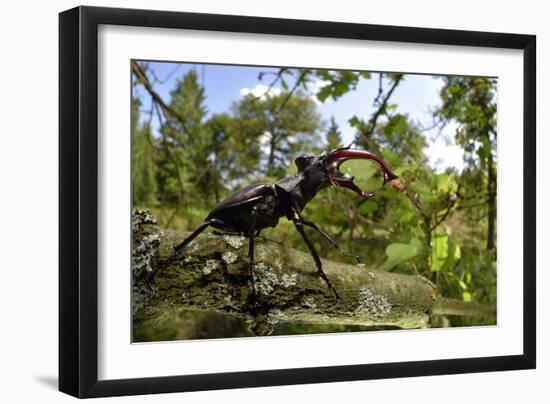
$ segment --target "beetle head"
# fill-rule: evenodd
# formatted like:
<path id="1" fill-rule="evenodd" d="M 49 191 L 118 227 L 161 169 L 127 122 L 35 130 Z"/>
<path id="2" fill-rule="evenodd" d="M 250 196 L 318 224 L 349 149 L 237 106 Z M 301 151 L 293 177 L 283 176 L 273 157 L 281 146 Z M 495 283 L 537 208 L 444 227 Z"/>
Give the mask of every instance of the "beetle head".
<path id="1" fill-rule="evenodd" d="M 319 157 L 312 154 L 304 154 L 299 156 L 295 159 L 295 163 L 298 169 L 299 174 L 300 173 L 305 173 L 306 169 L 313 165 Z"/>
<path id="2" fill-rule="evenodd" d="M 359 187 L 353 182 L 354 178 L 338 170 L 344 161 L 352 160 L 371 160 L 377 163 L 382 170 L 383 180 L 383 184 L 398 178 L 389 168 L 381 157 L 369 151 L 352 149 L 348 147 L 345 148 L 339 148 L 331 151 L 326 158 L 326 165 L 329 178 L 332 185 L 348 188 L 365 198 L 371 197 L 374 193 L 365 191 Z"/>
<path id="3" fill-rule="evenodd" d="M 300 155 L 294 160 L 298 170 L 297 176 L 301 179 L 300 184 L 300 190 L 302 195 L 307 200 L 313 198 L 318 191 L 330 185 L 330 180 L 327 169 L 327 153 L 321 153 L 320 155 L 306 154 Z"/>

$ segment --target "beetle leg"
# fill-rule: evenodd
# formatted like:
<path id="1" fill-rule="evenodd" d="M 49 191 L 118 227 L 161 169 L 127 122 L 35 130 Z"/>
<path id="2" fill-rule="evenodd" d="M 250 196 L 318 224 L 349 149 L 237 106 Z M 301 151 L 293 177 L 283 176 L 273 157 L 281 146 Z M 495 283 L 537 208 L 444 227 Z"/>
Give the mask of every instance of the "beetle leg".
<path id="1" fill-rule="evenodd" d="M 174 256 L 176 256 L 180 254 L 186 246 L 190 243 L 209 226 L 221 222 L 219 219 L 210 219 L 202 224 L 190 235 L 179 244 L 178 245 L 174 247 Z"/>
<path id="2" fill-rule="evenodd" d="M 343 250 L 341 248 L 337 242 L 327 233 L 320 228 L 314 223 L 310 221 L 304 220 L 302 219 L 301 221 L 303 224 L 313 228 L 314 229 L 318 232 L 336 248 L 341 254 L 345 256 L 352 257 L 359 263 L 361 262 L 359 256 L 355 255 L 354 255 Z"/>
<path id="3" fill-rule="evenodd" d="M 322 264 L 319 256 L 313 245 L 305 233 L 302 220 L 299 218 L 293 218 L 293 221 L 297 230 L 300 234 L 304 240 L 309 249 L 312 256 L 315 262 L 319 275 L 326 283 L 331 292 L 333 293 L 337 300 L 341 300 L 336 290 L 333 286 L 329 278 L 324 272 L 322 268 Z"/>
<path id="4" fill-rule="evenodd" d="M 253 295 L 256 295 L 256 281 L 254 269 L 254 244 L 255 232 L 254 230 L 257 211 L 257 207 L 256 206 L 252 208 L 250 224 L 249 229 L 249 251 L 248 255 L 249 261 L 249 275 L 252 286 Z"/>
<path id="5" fill-rule="evenodd" d="M 199 226 L 195 231 L 176 246 L 174 248 L 174 253 L 166 259 L 160 263 L 155 271 L 153 271 L 149 278 L 151 283 L 157 274 L 165 268 L 176 259 L 176 258 L 185 248 L 190 243 L 210 225 L 219 224 L 224 224 L 218 219 L 210 219 Z"/>

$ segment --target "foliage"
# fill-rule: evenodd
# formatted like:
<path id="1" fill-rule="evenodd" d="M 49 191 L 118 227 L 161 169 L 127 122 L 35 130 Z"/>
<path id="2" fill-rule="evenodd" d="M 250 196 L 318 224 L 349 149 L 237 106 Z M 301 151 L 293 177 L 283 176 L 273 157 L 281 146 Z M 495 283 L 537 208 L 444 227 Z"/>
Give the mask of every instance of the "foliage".
<path id="1" fill-rule="evenodd" d="M 139 108 L 141 104 L 138 99 L 132 99 L 132 182 L 133 186 L 134 202 L 136 206 L 154 206 L 157 202 L 157 184 L 155 176 L 156 168 L 156 142 L 152 135 L 149 123 L 139 124 Z"/>
<path id="2" fill-rule="evenodd" d="M 330 125 L 326 134 L 326 138 L 327 150 L 332 150 L 342 146 L 342 140 L 341 133 L 335 120 L 334 117 L 331 117 Z"/>
<path id="3" fill-rule="evenodd" d="M 259 98 L 251 94 L 247 95 L 241 100 L 233 105 L 233 112 L 236 120 L 241 121 L 249 137 L 257 140 L 263 151 L 263 160 L 266 162 L 264 172 L 267 177 L 278 177 L 283 176 L 291 161 L 310 144 L 318 144 L 317 132 L 320 128 L 320 117 L 316 111 L 314 102 L 298 90 L 294 93 L 283 92 L 279 95 L 272 95 L 268 94 Z"/>
<path id="4" fill-rule="evenodd" d="M 316 77 L 322 80 L 325 84 L 317 94 L 318 101 L 325 102 L 329 97 L 335 100 L 342 96 L 350 91 L 355 90 L 361 78 L 365 79 L 369 79 L 371 76 L 370 72 L 357 72 L 341 70 L 336 71 L 319 69 L 315 71 Z"/>
<path id="5" fill-rule="evenodd" d="M 178 115 L 181 119 L 168 115 L 161 129 L 161 140 L 158 163 L 159 168 L 158 173 L 160 193 L 164 202 L 175 204 L 182 204 L 183 200 L 190 199 L 187 190 L 192 188 L 200 195 L 204 195 L 208 192 L 210 176 L 209 171 L 210 166 L 207 151 L 211 134 L 205 130 L 204 121 L 206 114 L 204 89 L 199 85 L 197 73 L 193 70 L 179 80 L 175 89 L 171 93 L 171 101 L 170 106 Z"/>
<path id="6" fill-rule="evenodd" d="M 477 175 L 477 181 L 469 184 L 474 186 L 464 187 L 467 192 L 466 198 L 477 202 L 484 199 L 486 203 L 487 227 L 487 249 L 495 248 L 496 210 L 496 188 L 497 184 L 496 169 L 496 141 L 497 137 L 496 124 L 496 82 L 492 79 L 480 77 L 447 77 L 441 92 L 442 106 L 436 111 L 435 115 L 445 120 L 453 119 L 459 124 L 456 133 L 456 142 L 465 150 L 465 159 L 471 170 L 470 175 L 467 179 L 471 180 Z"/>

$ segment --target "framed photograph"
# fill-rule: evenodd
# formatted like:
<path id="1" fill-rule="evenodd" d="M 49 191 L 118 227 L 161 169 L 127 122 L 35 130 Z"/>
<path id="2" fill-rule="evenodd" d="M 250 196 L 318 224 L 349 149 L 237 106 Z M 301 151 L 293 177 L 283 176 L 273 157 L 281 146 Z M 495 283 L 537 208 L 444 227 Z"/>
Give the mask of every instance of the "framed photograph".
<path id="1" fill-rule="evenodd" d="M 79 7 L 59 14 L 60 146 L 59 389 L 77 398 L 359 380 L 535 368 L 535 317 L 535 83 L 536 37 L 526 35 L 143 10 Z"/>

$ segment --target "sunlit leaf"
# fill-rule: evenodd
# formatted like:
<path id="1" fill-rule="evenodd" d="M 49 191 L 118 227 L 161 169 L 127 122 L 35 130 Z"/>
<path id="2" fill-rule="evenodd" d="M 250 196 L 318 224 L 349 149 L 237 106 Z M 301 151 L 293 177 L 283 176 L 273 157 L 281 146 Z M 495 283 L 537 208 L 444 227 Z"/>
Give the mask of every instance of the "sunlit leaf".
<path id="1" fill-rule="evenodd" d="M 431 247 L 432 247 L 430 256 L 431 268 L 432 271 L 438 271 L 442 269 L 448 256 L 448 236 L 444 234 L 440 235 L 433 234 L 431 242 Z"/>
<path id="2" fill-rule="evenodd" d="M 461 259 L 461 257 L 462 255 L 460 246 L 457 244 L 456 246 L 455 244 L 454 259 L 457 260 Z M 470 275 L 470 279 L 471 278 L 471 274 L 468 273 L 467 275 Z M 469 281 L 468 282 L 469 284 Z"/>

